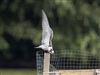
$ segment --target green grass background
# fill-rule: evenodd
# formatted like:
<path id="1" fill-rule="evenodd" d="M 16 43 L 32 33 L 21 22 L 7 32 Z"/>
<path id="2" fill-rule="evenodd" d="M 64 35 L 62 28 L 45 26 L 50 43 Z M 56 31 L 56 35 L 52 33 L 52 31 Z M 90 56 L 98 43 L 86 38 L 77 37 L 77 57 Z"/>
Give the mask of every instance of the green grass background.
<path id="1" fill-rule="evenodd" d="M 32 69 L 0 69 L 0 75 L 37 75 L 36 72 L 36 70 Z"/>

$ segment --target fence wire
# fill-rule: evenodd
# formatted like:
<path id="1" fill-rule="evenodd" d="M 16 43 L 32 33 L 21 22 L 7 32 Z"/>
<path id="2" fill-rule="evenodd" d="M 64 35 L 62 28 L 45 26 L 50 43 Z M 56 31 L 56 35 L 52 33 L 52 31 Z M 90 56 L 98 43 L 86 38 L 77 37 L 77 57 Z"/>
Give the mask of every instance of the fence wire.
<path id="1" fill-rule="evenodd" d="M 51 54 L 50 61 L 50 71 L 63 70 L 63 69 L 65 70 L 69 69 L 67 70 L 72 69 L 100 69 L 100 59 L 92 56 L 88 54 L 89 55 L 85 55 L 80 53 L 68 51 L 64 51 L 66 52 L 60 53 L 55 52 L 52 56 Z M 37 60 L 37 69 L 38 73 L 41 73 L 38 75 L 41 75 L 43 71 L 43 52 L 37 52 L 37 56 L 36 54 Z"/>

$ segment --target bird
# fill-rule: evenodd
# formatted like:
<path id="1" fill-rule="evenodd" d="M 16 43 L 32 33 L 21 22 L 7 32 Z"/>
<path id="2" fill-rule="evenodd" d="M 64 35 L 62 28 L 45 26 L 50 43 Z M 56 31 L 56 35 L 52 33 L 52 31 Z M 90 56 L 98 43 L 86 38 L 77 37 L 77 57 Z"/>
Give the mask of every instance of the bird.
<path id="1" fill-rule="evenodd" d="M 43 9 L 42 11 L 42 34 L 41 45 L 40 45 L 37 47 L 35 48 L 39 48 L 42 49 L 42 50 L 47 52 L 51 54 L 55 54 L 54 53 L 52 42 L 53 36 L 53 31 L 50 26 L 45 12 L 44 11 Z"/>

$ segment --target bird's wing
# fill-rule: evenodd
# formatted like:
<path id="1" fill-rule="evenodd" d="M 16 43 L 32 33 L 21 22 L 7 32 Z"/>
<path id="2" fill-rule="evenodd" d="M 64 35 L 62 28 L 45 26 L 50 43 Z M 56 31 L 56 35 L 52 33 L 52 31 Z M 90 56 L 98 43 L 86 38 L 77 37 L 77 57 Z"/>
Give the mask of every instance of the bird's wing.
<path id="1" fill-rule="evenodd" d="M 50 28 L 48 20 L 46 15 L 44 11 L 42 9 L 42 39 L 41 44 L 43 44 L 49 46 L 50 37 L 52 32 L 51 33 L 51 28 Z"/>
<path id="2" fill-rule="evenodd" d="M 52 45 L 53 34 L 53 30 L 51 28 L 51 34 L 49 44 L 50 47 L 54 47 Z"/>

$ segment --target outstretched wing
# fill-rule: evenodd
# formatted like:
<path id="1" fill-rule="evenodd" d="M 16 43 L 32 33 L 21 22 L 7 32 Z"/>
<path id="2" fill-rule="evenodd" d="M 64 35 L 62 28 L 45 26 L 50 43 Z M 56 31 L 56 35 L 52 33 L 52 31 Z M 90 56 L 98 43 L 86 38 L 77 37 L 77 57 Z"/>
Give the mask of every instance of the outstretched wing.
<path id="1" fill-rule="evenodd" d="M 51 34 L 49 42 L 49 46 L 52 47 L 53 47 L 52 44 L 53 34 L 53 30 L 51 28 Z"/>
<path id="2" fill-rule="evenodd" d="M 49 46 L 49 43 L 52 32 L 50 27 L 49 24 L 47 17 L 44 11 L 42 9 L 42 39 L 41 43 L 42 45 L 46 45 Z"/>

